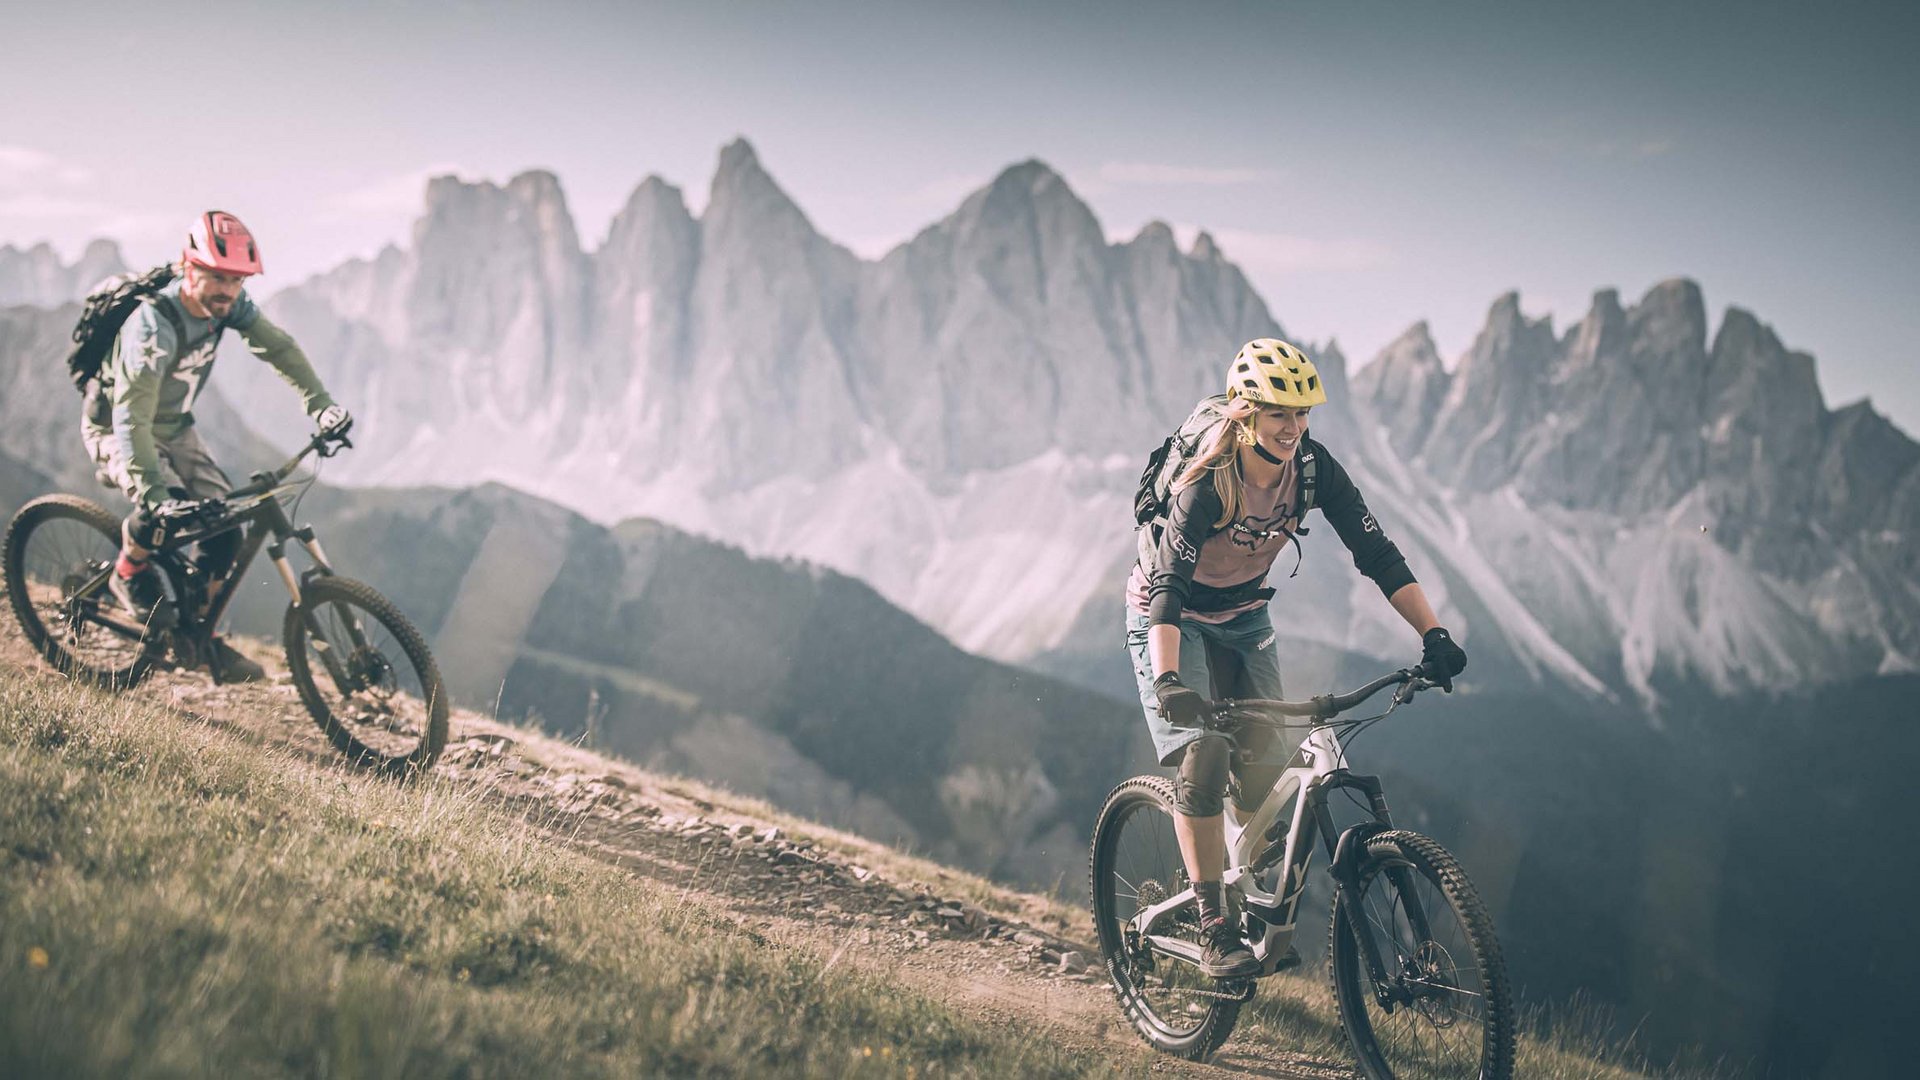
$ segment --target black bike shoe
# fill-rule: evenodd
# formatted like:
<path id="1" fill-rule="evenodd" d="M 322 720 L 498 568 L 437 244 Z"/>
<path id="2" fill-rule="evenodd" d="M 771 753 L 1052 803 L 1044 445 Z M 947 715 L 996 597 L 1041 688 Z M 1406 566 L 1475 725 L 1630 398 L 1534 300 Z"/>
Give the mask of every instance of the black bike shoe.
<path id="1" fill-rule="evenodd" d="M 1225 918 L 1218 918 L 1205 923 L 1200 932 L 1202 948 L 1200 969 L 1205 976 L 1220 979 L 1243 978 L 1258 974 L 1261 965 L 1237 931 Z"/>
<path id="2" fill-rule="evenodd" d="M 224 684 L 257 682 L 266 678 L 266 671 L 260 664 L 236 650 L 220 638 L 214 638 L 210 669 L 219 671 L 219 682 Z"/>
<path id="3" fill-rule="evenodd" d="M 121 576 L 118 572 L 110 573 L 108 581 L 108 589 L 133 621 L 152 631 L 169 629 L 173 625 L 175 614 L 172 604 L 168 601 L 158 573 L 150 568 L 145 568 L 130 578 Z"/>

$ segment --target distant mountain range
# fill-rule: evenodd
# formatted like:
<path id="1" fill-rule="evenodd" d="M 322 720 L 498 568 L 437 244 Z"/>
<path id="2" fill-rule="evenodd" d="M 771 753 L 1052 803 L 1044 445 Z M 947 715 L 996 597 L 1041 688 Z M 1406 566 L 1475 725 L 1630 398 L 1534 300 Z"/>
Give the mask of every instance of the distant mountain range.
<path id="1" fill-rule="evenodd" d="M 1064 181 L 1040 162 L 1017 164 L 884 259 L 865 262 L 818 234 L 743 141 L 726 147 L 701 216 L 658 177 L 639 185 L 599 250 L 583 251 L 556 178 L 530 171 L 503 185 L 434 179 L 411 242 L 282 291 L 267 308 L 318 357 L 334 392 L 361 416 L 367 450 L 338 473 L 347 483 L 513 484 L 608 524 L 641 513 L 765 554 L 796 556 L 856 575 L 969 649 L 1127 693 L 1130 677 L 1115 645 L 1119 585 L 1131 556 L 1127 499 L 1145 453 L 1218 379 L 1240 341 L 1285 330 L 1205 233 L 1183 252 L 1162 224 L 1115 244 Z M 1712 329 L 1699 287 L 1676 279 L 1629 306 L 1601 291 L 1587 317 L 1561 333 L 1505 296 L 1451 374 L 1419 326 L 1349 383 L 1338 347 L 1309 344 L 1333 395 L 1313 429 L 1353 473 L 1486 675 L 1649 706 L 1701 685 L 1720 695 L 1913 669 L 1920 658 L 1920 447 L 1864 404 L 1828 411 L 1807 358 L 1739 308 Z M 1325 533 L 1307 541 L 1308 570 L 1281 585 L 1282 627 L 1307 685 L 1319 685 L 1344 663 L 1404 660 L 1414 643 Z M 256 424 L 298 430 L 290 395 L 259 365 L 231 365 L 221 383 Z"/>

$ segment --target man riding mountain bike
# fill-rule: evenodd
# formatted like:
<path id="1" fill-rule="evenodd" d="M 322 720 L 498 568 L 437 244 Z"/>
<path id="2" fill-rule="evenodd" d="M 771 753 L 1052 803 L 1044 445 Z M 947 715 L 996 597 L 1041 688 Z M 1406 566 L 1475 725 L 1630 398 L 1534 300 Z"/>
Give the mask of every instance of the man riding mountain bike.
<path id="1" fill-rule="evenodd" d="M 151 629 L 163 629 L 173 618 L 159 574 L 147 564 L 153 549 L 162 542 L 160 525 L 179 504 L 199 502 L 203 511 L 214 510 L 233 487 L 194 430 L 192 407 L 209 375 L 223 331 L 233 328 L 256 357 L 272 365 L 301 396 L 306 413 L 325 431 L 344 431 L 351 418 L 327 393 L 308 359 L 290 336 L 267 319 L 244 290 L 244 281 L 263 270 L 258 245 L 250 231 L 233 214 L 213 209 L 200 215 L 190 227 L 181 256 L 179 278 L 139 305 L 122 326 L 111 353 L 85 391 L 81 434 L 103 484 L 122 490 L 135 504 L 122 526 L 122 548 L 108 587 L 122 606 Z M 237 553 L 241 534 L 230 531 L 202 542 L 194 560 L 210 582 L 225 578 Z M 217 638 L 214 644 L 227 681 L 254 681 L 265 674 L 260 666 Z"/>
<path id="2" fill-rule="evenodd" d="M 1140 527 L 1138 558 L 1127 585 L 1127 637 L 1142 704 L 1161 765 L 1176 766 L 1174 834 L 1197 900 L 1205 974 L 1219 979 L 1252 975 L 1259 965 L 1224 909 L 1222 879 L 1226 861 L 1225 812 L 1250 817 L 1284 766 L 1236 761 L 1227 735 L 1201 724 L 1213 704 L 1202 693 L 1211 685 L 1224 697 L 1264 699 L 1282 698 L 1276 635 L 1265 580 L 1276 558 L 1300 532 L 1304 513 L 1318 508 L 1332 525 L 1360 572 L 1375 583 L 1397 613 L 1423 638 L 1424 660 L 1449 678 L 1464 669 L 1466 656 L 1443 627 L 1401 553 L 1370 514 L 1355 483 L 1324 446 L 1306 436 L 1308 411 L 1328 400 L 1315 367 L 1295 346 L 1267 337 L 1246 343 L 1229 366 L 1226 395 L 1203 400 L 1179 433 L 1195 432 L 1192 457 L 1165 465 L 1174 472 L 1163 504 Z M 1233 780 L 1251 803 L 1233 806 L 1228 791 Z M 1250 760 L 1263 757 L 1259 747 L 1244 747 Z"/>

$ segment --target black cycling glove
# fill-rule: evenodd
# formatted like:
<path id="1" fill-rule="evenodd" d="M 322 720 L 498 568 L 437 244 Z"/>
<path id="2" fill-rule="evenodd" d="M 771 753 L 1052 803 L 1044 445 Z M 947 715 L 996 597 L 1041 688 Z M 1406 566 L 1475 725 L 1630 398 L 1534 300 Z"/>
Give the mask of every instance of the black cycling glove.
<path id="1" fill-rule="evenodd" d="M 1434 627 L 1423 635 L 1423 664 L 1443 689 L 1452 691 L 1452 678 L 1463 671 L 1467 662 L 1466 655 L 1444 627 Z"/>
<path id="2" fill-rule="evenodd" d="M 1183 684 L 1177 672 L 1165 672 L 1154 681 L 1154 691 L 1163 717 L 1174 727 L 1199 727 L 1211 706 L 1210 702 L 1201 694 Z"/>

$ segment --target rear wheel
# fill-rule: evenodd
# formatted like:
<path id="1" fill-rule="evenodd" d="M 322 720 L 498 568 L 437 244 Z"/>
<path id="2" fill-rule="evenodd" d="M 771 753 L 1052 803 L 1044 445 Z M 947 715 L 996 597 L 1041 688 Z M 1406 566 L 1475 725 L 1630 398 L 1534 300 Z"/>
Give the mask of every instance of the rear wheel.
<path id="1" fill-rule="evenodd" d="M 300 603 L 289 606 L 284 622 L 284 636 L 291 677 L 302 701 L 332 744 L 356 764 L 396 774 L 424 771 L 436 761 L 447 739 L 449 704 L 444 685 L 422 636 L 391 602 L 364 583 L 326 575 L 304 584 Z"/>
<path id="2" fill-rule="evenodd" d="M 1346 903 L 1335 903 L 1330 942 L 1331 974 L 1338 1011 L 1363 1074 L 1371 1080 L 1507 1080 L 1512 1076 L 1515 1033 L 1512 1007 L 1504 964 L 1490 915 L 1453 857 L 1431 838 L 1405 831 L 1388 831 L 1372 837 L 1358 875 L 1357 926 Z M 1370 935 L 1385 970 L 1385 983 L 1377 988 L 1359 947 L 1360 933 Z"/>
<path id="3" fill-rule="evenodd" d="M 142 641 L 143 630 L 105 587 L 121 549 L 120 521 L 94 502 L 68 495 L 48 495 L 28 503 L 13 518 L 1 543 L 8 600 L 28 640 L 56 669 L 76 679 L 113 690 L 135 685 L 151 671 L 151 659 Z"/>
<path id="4" fill-rule="evenodd" d="M 1159 1050 L 1192 1060 L 1204 1060 L 1223 1044 L 1235 1024 L 1245 992 L 1252 988 L 1245 982 L 1228 983 L 1203 976 L 1192 964 L 1146 951 L 1131 921 L 1136 914 L 1190 887 L 1173 830 L 1174 798 L 1173 783 L 1159 776 L 1141 776 L 1123 782 L 1109 796 L 1096 824 L 1090 859 L 1090 896 L 1103 962 L 1121 1008 L 1144 1039 Z M 1192 903 L 1160 919 L 1152 932 L 1198 944 L 1199 925 Z"/>

